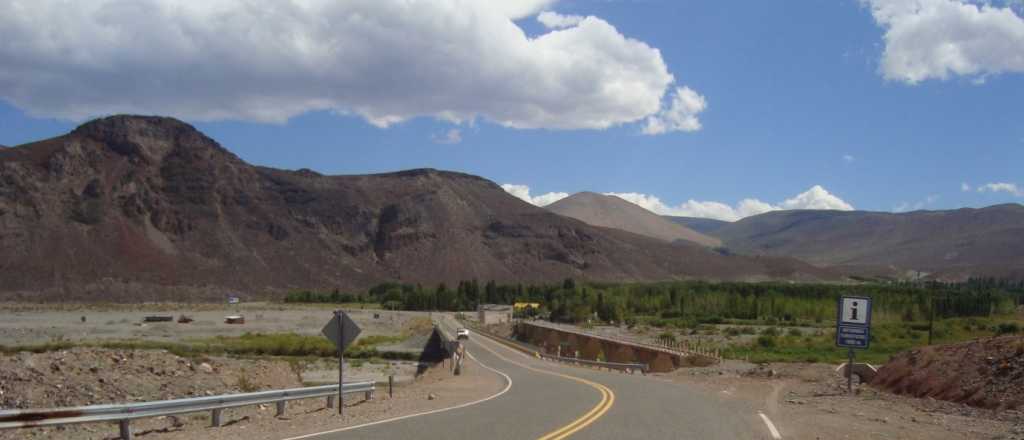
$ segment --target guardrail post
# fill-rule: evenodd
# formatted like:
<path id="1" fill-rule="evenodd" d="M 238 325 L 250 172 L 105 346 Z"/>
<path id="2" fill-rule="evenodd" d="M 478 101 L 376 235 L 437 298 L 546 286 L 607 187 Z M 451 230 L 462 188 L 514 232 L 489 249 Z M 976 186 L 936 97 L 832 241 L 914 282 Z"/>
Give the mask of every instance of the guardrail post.
<path id="1" fill-rule="evenodd" d="M 388 380 L 388 394 L 389 398 L 393 398 L 393 383 L 394 377 L 393 375 L 389 375 Z"/>
<path id="2" fill-rule="evenodd" d="M 211 421 L 211 427 L 220 427 L 222 423 L 221 422 L 222 409 L 218 408 L 212 410 Z"/>
<path id="3" fill-rule="evenodd" d="M 369 401 L 372 400 L 373 396 L 373 391 L 371 390 L 372 391 L 367 391 L 365 394 L 365 400 Z"/>
<path id="4" fill-rule="evenodd" d="M 119 422 L 120 438 L 123 440 L 133 440 L 133 435 L 130 424 L 130 420 L 120 420 Z"/>
<path id="5" fill-rule="evenodd" d="M 276 402 L 276 417 L 280 417 L 284 415 L 286 406 L 286 401 L 282 400 Z"/>
<path id="6" fill-rule="evenodd" d="M 334 408 L 335 406 L 336 395 L 329 395 L 331 396 L 327 396 L 327 400 L 326 407 L 329 408 Z"/>

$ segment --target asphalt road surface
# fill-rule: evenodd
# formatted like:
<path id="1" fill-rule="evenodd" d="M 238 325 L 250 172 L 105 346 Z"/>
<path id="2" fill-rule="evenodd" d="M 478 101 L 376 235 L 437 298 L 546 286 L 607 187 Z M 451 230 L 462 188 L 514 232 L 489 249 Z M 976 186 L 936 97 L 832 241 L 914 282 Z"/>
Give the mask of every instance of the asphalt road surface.
<path id="1" fill-rule="evenodd" d="M 527 439 L 555 440 L 564 438 L 585 439 L 772 439 L 771 435 L 755 409 L 736 401 L 729 401 L 685 385 L 649 377 L 575 367 L 537 359 L 475 333 L 465 347 L 474 359 L 466 361 L 465 368 L 491 368 L 507 375 L 512 384 L 505 393 L 486 401 L 457 409 L 306 437 L 313 440 L 346 439 L 472 439 L 500 440 Z"/>

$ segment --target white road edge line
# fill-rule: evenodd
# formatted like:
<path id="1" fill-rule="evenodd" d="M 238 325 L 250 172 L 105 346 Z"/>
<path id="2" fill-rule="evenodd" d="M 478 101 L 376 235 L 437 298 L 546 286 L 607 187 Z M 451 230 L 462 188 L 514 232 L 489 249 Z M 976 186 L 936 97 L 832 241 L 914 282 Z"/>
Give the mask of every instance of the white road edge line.
<path id="1" fill-rule="evenodd" d="M 439 413 L 471 406 L 491 400 L 505 394 L 512 387 L 512 380 L 508 375 L 498 370 L 484 364 L 474 357 L 471 353 L 467 353 L 469 357 L 481 366 L 504 377 L 506 381 L 506 385 L 504 389 L 494 395 L 474 401 L 450 407 L 444 408 L 377 421 L 331 430 L 282 439 L 283 440 L 297 440 L 352 430 L 392 422 L 415 417 Z"/>
<path id="2" fill-rule="evenodd" d="M 781 435 L 774 425 L 770 420 L 764 413 L 759 411 L 758 413 L 768 428 L 774 440 L 778 440 L 782 439 Z"/>

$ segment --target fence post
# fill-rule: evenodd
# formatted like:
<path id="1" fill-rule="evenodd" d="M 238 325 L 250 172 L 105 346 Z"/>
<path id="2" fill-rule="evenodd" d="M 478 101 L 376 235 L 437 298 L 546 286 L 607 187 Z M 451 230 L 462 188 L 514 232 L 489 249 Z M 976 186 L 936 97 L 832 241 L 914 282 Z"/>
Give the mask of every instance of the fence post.
<path id="1" fill-rule="evenodd" d="M 389 398 L 393 398 L 393 381 L 394 377 L 393 375 L 389 375 L 388 382 L 388 392 Z"/>
<path id="2" fill-rule="evenodd" d="M 222 409 L 218 408 L 212 410 L 211 421 L 211 427 L 220 427 L 222 423 L 221 417 L 222 413 Z"/>
<path id="3" fill-rule="evenodd" d="M 285 411 L 286 403 L 286 401 L 282 400 L 277 402 L 276 403 L 276 417 L 280 417 L 284 415 Z"/>
<path id="4" fill-rule="evenodd" d="M 133 433 L 130 424 L 130 420 L 120 420 L 119 423 L 120 436 L 122 440 L 133 440 Z"/>
<path id="5" fill-rule="evenodd" d="M 373 391 L 371 390 L 372 391 L 367 391 L 365 394 L 365 400 L 369 401 L 372 400 L 373 396 Z"/>
<path id="6" fill-rule="evenodd" d="M 331 395 L 327 396 L 327 400 L 326 407 L 329 408 L 334 408 L 335 406 L 336 395 Z"/>

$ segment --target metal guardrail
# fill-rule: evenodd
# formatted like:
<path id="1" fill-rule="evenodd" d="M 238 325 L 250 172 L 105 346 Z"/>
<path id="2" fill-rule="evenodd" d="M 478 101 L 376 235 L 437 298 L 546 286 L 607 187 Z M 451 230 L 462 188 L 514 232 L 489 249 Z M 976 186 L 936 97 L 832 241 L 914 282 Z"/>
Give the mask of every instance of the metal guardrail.
<path id="1" fill-rule="evenodd" d="M 206 411 L 211 411 L 212 426 L 221 426 L 221 411 L 228 408 L 273 403 L 277 404 L 277 416 L 283 415 L 286 401 L 322 397 L 328 397 L 327 406 L 332 408 L 339 393 L 337 384 L 312 387 L 169 400 L 123 404 L 115 404 L 49 409 L 0 410 L 0 429 L 52 426 L 58 425 L 105 422 L 118 422 L 120 426 L 120 435 L 123 440 L 132 440 L 131 420 Z M 372 381 L 343 383 L 342 394 L 365 393 L 366 399 L 371 400 L 376 384 Z"/>
<path id="2" fill-rule="evenodd" d="M 493 334 L 476 326 L 470 326 L 474 331 L 504 342 L 508 345 L 512 345 L 519 349 L 535 355 L 539 358 L 572 364 L 576 364 L 621 371 L 626 372 L 639 371 L 643 374 L 646 374 L 649 368 L 647 364 L 639 363 L 622 363 L 599 361 L 594 361 L 576 358 L 565 357 L 549 355 L 542 352 L 538 349 L 516 340 Z"/>

